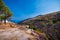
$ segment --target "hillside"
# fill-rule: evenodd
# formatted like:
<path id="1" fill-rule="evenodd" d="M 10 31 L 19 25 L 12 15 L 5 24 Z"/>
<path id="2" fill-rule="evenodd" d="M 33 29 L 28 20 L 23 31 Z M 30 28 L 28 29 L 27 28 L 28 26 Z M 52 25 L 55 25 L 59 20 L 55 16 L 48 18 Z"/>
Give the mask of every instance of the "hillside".
<path id="1" fill-rule="evenodd" d="M 55 12 L 48 14 L 40 16 L 39 16 L 25 20 L 19 23 L 20 24 L 31 25 L 29 26 L 33 27 L 34 30 L 34 26 L 35 27 L 46 34 L 49 40 L 60 40 L 60 11 L 57 12 Z"/>
<path id="2" fill-rule="evenodd" d="M 0 40 L 47 40 L 46 35 L 44 33 L 38 32 L 34 30 L 27 28 L 26 29 L 26 25 L 18 25 L 12 22 L 9 22 L 5 24 L 3 23 L 0 24 Z"/>

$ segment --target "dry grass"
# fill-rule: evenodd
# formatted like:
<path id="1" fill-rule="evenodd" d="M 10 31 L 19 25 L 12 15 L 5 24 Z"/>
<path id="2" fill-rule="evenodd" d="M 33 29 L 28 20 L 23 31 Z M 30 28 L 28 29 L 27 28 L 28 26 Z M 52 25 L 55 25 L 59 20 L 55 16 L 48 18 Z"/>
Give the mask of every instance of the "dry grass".
<path id="1" fill-rule="evenodd" d="M 16 28 L 18 26 L 8 23 L 4 24 L 3 22 L 1 25 L 0 23 L 0 29 L 5 29 L 12 28 Z"/>

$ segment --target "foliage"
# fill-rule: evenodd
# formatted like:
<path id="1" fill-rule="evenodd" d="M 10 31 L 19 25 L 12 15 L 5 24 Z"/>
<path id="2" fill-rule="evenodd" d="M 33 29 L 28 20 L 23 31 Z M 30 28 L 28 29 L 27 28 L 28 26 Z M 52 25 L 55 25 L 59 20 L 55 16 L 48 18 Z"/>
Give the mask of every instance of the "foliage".
<path id="1" fill-rule="evenodd" d="M 52 20 L 48 20 L 48 25 L 53 25 L 53 21 Z"/>
<path id="2" fill-rule="evenodd" d="M 6 23 L 6 19 L 7 19 L 12 16 L 12 15 L 7 7 L 5 7 L 4 10 L 4 23 Z"/>
<path id="3" fill-rule="evenodd" d="M 58 24 L 60 24 L 60 21 L 55 22 Z"/>
<path id="4" fill-rule="evenodd" d="M 47 25 L 43 22 L 42 21 L 41 26 L 45 26 Z"/>
<path id="5" fill-rule="evenodd" d="M 4 6 L 4 2 L 3 4 L 2 0 L 0 0 L 0 11 L 3 10 Z"/>
<path id="6" fill-rule="evenodd" d="M 8 8 L 9 7 L 5 6 L 3 2 L 1 1 L 3 0 L 0 0 L 0 20 L 2 21 L 3 18 L 5 24 L 6 24 L 6 20 L 12 16 L 12 14 Z"/>
<path id="7" fill-rule="evenodd" d="M 34 27 L 30 24 L 29 26 L 31 27 L 28 28 L 35 30 L 38 28 Z"/>
<path id="8" fill-rule="evenodd" d="M 34 27 L 31 23 L 29 26 L 29 28 L 39 32 L 42 32 L 40 29 L 35 26 Z"/>

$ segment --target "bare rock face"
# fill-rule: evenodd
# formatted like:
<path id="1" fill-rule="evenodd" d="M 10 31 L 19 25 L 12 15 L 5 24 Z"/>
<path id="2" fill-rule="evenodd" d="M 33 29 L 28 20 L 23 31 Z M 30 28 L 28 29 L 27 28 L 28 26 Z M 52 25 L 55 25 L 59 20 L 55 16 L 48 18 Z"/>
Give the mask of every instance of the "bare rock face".
<path id="1" fill-rule="evenodd" d="M 40 39 L 38 36 L 38 38 L 35 36 L 29 34 L 24 31 L 17 28 L 11 28 L 7 29 L 0 29 L 0 40 L 46 40 L 44 39 Z"/>

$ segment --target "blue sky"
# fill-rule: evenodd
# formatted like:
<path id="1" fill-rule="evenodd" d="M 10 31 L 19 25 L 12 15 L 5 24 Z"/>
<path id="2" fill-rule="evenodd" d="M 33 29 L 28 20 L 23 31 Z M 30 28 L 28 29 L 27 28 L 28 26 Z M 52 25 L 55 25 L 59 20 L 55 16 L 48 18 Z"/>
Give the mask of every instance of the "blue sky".
<path id="1" fill-rule="evenodd" d="M 53 12 L 60 11 L 60 0 L 3 0 L 3 2 L 4 2 L 7 7 L 8 5 L 8 7 L 13 14 L 12 19 L 12 20 L 16 21 L 20 21 L 28 18 L 34 17 L 38 15 L 42 15 Z"/>

